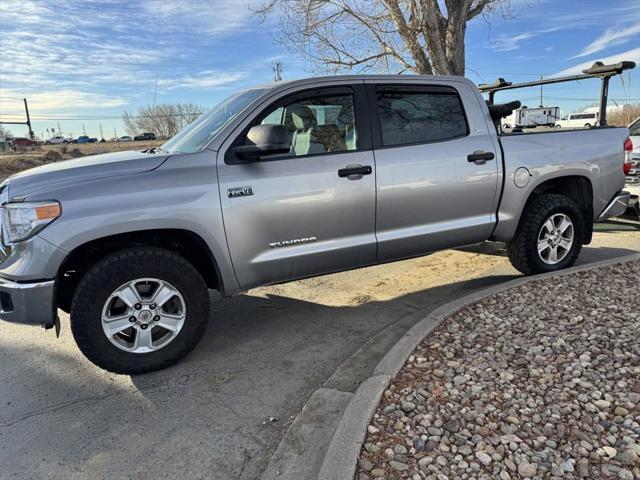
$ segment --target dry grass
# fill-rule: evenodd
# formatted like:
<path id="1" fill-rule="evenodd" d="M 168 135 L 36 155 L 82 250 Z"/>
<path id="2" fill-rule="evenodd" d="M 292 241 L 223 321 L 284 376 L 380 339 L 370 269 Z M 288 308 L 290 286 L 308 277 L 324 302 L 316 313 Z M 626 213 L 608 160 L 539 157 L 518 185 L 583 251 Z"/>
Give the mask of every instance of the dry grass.
<path id="1" fill-rule="evenodd" d="M 28 147 L 22 148 L 15 152 L 9 153 L 4 153 L 0 152 L 0 180 L 27 169 L 32 168 L 46 164 L 78 157 L 100 154 L 118 151 L 133 150 L 141 150 L 153 146 L 161 145 L 164 141 L 154 141 L 126 142 L 122 143 L 114 142 L 80 144 L 62 145 L 43 145 L 35 147 Z"/>
<path id="2" fill-rule="evenodd" d="M 638 105 L 633 105 L 623 111 L 609 113 L 607 116 L 607 123 L 611 125 L 618 126 L 627 126 L 640 116 L 640 104 L 636 104 Z"/>

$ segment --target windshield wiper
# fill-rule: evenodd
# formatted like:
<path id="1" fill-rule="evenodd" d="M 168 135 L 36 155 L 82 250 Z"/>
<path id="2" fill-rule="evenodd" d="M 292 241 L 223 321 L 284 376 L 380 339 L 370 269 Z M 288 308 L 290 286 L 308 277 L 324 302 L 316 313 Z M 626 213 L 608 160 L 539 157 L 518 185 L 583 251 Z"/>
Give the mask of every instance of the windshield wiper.
<path id="1" fill-rule="evenodd" d="M 150 147 L 144 150 L 142 150 L 142 153 L 150 153 L 150 154 L 162 152 L 165 153 L 170 153 L 158 146 L 155 147 Z"/>

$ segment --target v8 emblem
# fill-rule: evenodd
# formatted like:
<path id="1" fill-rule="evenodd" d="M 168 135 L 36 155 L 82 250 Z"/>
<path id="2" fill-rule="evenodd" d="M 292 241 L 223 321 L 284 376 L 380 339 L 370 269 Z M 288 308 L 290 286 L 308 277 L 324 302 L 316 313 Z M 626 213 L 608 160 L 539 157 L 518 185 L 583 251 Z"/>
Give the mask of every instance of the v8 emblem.
<path id="1" fill-rule="evenodd" d="M 251 196 L 254 194 L 252 186 L 244 186 L 240 187 L 236 187 L 230 188 L 228 190 L 228 197 L 231 198 L 246 196 Z"/>

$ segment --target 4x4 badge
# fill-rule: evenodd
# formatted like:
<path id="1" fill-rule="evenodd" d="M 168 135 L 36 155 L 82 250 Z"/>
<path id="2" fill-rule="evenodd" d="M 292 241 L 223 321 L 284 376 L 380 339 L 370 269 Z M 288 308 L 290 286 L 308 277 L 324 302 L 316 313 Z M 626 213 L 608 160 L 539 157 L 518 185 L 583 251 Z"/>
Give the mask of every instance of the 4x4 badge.
<path id="1" fill-rule="evenodd" d="M 243 186 L 241 187 L 237 187 L 229 188 L 228 191 L 228 197 L 231 198 L 239 197 L 244 196 L 251 196 L 254 194 L 252 186 Z"/>

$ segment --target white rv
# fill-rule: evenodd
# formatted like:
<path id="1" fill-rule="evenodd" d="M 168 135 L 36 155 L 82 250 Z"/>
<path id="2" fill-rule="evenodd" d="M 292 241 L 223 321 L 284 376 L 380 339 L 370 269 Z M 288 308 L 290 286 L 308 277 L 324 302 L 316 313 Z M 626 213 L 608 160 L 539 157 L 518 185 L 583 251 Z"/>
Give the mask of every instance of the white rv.
<path id="1" fill-rule="evenodd" d="M 503 120 L 503 128 L 531 128 L 539 126 L 554 126 L 560 117 L 559 107 L 543 107 L 529 108 L 525 106 L 512 111 L 514 112 Z"/>

